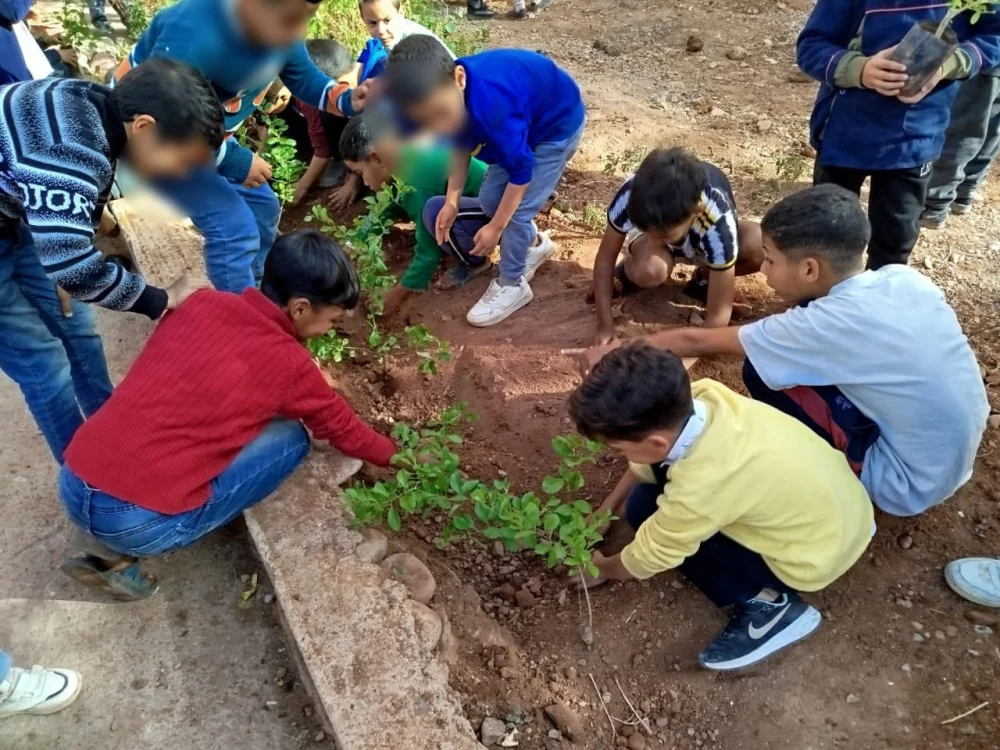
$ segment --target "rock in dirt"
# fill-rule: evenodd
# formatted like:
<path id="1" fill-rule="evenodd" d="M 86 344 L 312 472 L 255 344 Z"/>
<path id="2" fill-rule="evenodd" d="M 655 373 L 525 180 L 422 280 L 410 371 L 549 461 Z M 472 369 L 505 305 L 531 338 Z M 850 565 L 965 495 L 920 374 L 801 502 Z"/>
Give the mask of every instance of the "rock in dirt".
<path id="1" fill-rule="evenodd" d="M 428 567 L 412 554 L 404 553 L 399 553 L 386 558 L 381 564 L 382 569 L 392 578 L 406 585 L 413 599 L 424 604 L 428 604 L 432 598 L 436 589 L 436 582 Z"/>
<path id="2" fill-rule="evenodd" d="M 688 37 L 686 48 L 689 53 L 696 53 L 701 51 L 704 47 L 704 41 L 699 35 L 693 34 Z"/>
<path id="3" fill-rule="evenodd" d="M 517 595 L 517 591 L 513 585 L 509 583 L 505 583 L 497 589 L 496 594 L 509 603 L 514 603 Z"/>
<path id="4" fill-rule="evenodd" d="M 791 83 L 810 83 L 813 79 L 806 73 L 800 69 L 796 69 L 788 73 L 786 80 Z"/>
<path id="5" fill-rule="evenodd" d="M 636 732 L 629 736 L 627 743 L 627 748 L 630 750 L 645 750 L 646 746 L 646 736 L 638 732 Z"/>
<path id="6" fill-rule="evenodd" d="M 433 652 L 440 640 L 443 630 L 443 622 L 441 616 L 435 611 L 418 601 L 410 599 L 404 602 L 414 619 L 415 630 L 420 643 L 427 652 Z"/>
<path id="7" fill-rule="evenodd" d="M 850 705 L 851 704 L 856 704 L 860 702 L 861 698 L 854 694 L 848 694 L 846 698 L 846 703 Z"/>
<path id="8" fill-rule="evenodd" d="M 773 126 L 773 121 L 766 117 L 762 116 L 756 121 L 756 125 L 758 132 L 765 133 L 771 130 Z"/>
<path id="9" fill-rule="evenodd" d="M 911 535 L 906 533 L 899 536 L 897 540 L 898 545 L 903 549 L 910 549 L 913 545 L 913 539 Z"/>
<path id="10" fill-rule="evenodd" d="M 558 729 L 554 729 L 549 730 L 548 735 L 550 739 L 558 740 L 562 740 L 562 733 Z"/>
<path id="11" fill-rule="evenodd" d="M 498 744 L 506 734 L 506 726 L 503 721 L 490 717 L 483 719 L 480 730 L 480 736 L 482 743 L 488 747 Z"/>
<path id="12" fill-rule="evenodd" d="M 741 46 L 735 46 L 726 53 L 727 58 L 734 61 L 743 61 L 747 56 L 747 50 Z"/>
<path id="13" fill-rule="evenodd" d="M 363 539 L 355 549 L 355 555 L 364 562 L 375 564 L 381 562 L 386 556 L 388 549 L 388 541 L 386 536 L 376 529 L 365 529 L 361 532 Z"/>
<path id="14" fill-rule="evenodd" d="M 965 618 L 970 622 L 977 625 L 992 626 L 1000 624 L 1000 615 L 982 610 L 970 609 L 964 612 Z"/>
<path id="15" fill-rule="evenodd" d="M 573 741 L 579 740 L 583 738 L 583 727 L 581 721 L 574 711 L 565 704 L 560 702 L 546 707 L 544 710 L 550 721 L 567 737 Z"/>
<path id="16" fill-rule="evenodd" d="M 664 729 L 668 727 L 669 721 L 668 717 L 662 716 L 655 719 L 656 726 L 660 729 Z"/>
<path id="17" fill-rule="evenodd" d="M 537 602 L 536 596 L 526 589 L 521 589 L 515 593 L 515 600 L 518 607 L 523 608 L 529 608 L 534 606 Z"/>
<path id="18" fill-rule="evenodd" d="M 576 679 L 578 672 L 576 668 L 572 666 L 568 666 L 564 671 L 565 677 L 570 680 Z"/>
<path id="19" fill-rule="evenodd" d="M 991 429 L 995 430 L 1000 429 L 1000 414 L 994 414 L 989 416 L 988 420 L 988 424 Z"/>

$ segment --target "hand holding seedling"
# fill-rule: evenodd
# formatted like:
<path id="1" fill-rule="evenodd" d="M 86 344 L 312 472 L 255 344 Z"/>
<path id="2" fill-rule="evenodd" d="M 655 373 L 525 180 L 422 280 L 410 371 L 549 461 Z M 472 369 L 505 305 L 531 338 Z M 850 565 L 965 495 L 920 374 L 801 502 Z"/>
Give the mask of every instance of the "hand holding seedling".
<path id="1" fill-rule="evenodd" d="M 939 84 L 943 77 L 944 72 L 943 68 L 939 68 L 927 81 L 913 96 L 899 96 L 898 98 L 902 103 L 910 105 L 917 104 Z"/>
<path id="2" fill-rule="evenodd" d="M 204 289 L 213 289 L 212 285 L 207 279 L 198 277 L 192 277 L 184 274 L 169 286 L 165 290 L 167 294 L 167 310 L 173 310 L 178 307 L 193 294 L 198 291 Z"/>
<path id="3" fill-rule="evenodd" d="M 496 226 L 493 222 L 489 222 L 478 231 L 474 238 L 475 245 L 471 251 L 471 254 L 478 257 L 485 257 L 490 255 L 499 243 L 504 228 Z"/>
<path id="4" fill-rule="evenodd" d="M 873 90 L 882 95 L 893 97 L 897 96 L 908 79 L 906 72 L 906 66 L 889 58 L 896 49 L 896 45 L 884 50 L 869 58 L 862 71 L 861 80 L 862 86 Z"/>
<path id="5" fill-rule="evenodd" d="M 258 155 L 254 154 L 250 170 L 243 183 L 244 187 L 257 188 L 268 182 L 272 175 L 272 168 L 265 159 Z"/>
<path id="6" fill-rule="evenodd" d="M 453 203 L 447 200 L 440 210 L 435 221 L 435 238 L 439 245 L 443 245 L 447 240 L 450 234 L 451 229 L 457 219 L 458 207 Z"/>

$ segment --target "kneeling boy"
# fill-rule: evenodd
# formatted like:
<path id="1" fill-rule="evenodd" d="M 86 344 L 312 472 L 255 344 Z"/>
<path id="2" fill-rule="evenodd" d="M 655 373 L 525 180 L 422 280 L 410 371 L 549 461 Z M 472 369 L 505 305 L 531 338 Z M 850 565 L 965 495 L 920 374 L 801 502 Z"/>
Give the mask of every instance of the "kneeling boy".
<path id="1" fill-rule="evenodd" d="M 682 361 L 674 355 L 641 343 L 618 348 L 602 360 L 570 397 L 570 412 L 581 434 L 602 441 L 630 461 L 631 467 L 600 509 L 616 511 L 624 505 L 624 517 L 636 530 L 636 538 L 616 556 L 594 555 L 594 562 L 602 577 L 614 579 L 646 578 L 676 567 L 719 607 L 734 607 L 727 628 L 698 655 L 700 664 L 710 670 L 732 670 L 751 666 L 812 634 L 821 625 L 821 613 L 801 600 L 798 592 L 824 589 L 847 571 L 865 551 L 873 531 L 873 510 L 867 494 L 841 455 L 795 420 L 766 405 L 748 399 L 709 379 L 690 383 Z"/>
<path id="2" fill-rule="evenodd" d="M 612 304 L 615 288 L 652 288 L 668 282 L 676 262 L 692 263 L 699 268 L 684 292 L 706 304 L 705 327 L 721 327 L 729 324 L 733 308 L 735 277 L 758 272 L 763 259 L 759 225 L 739 220 L 734 195 L 728 179 L 719 168 L 697 159 L 680 148 L 654 150 L 644 160 L 635 174 L 628 178 L 610 204 L 607 215 L 608 223 L 595 261 L 593 294 L 597 309 L 598 329 L 594 339 L 595 345 L 607 344 L 615 338 Z M 627 237 L 628 241 L 624 262 L 615 266 Z"/>
<path id="3" fill-rule="evenodd" d="M 439 146 L 420 146 L 403 143 L 391 119 L 374 110 L 348 122 L 341 139 L 340 151 L 349 169 L 361 177 L 368 188 L 376 192 L 397 178 L 405 187 L 398 199 L 399 206 L 416 227 L 416 243 L 413 259 L 399 282 L 384 298 L 384 315 L 393 314 L 411 293 L 425 291 L 441 259 L 443 250 L 455 258 L 456 264 L 451 275 L 453 285 L 460 285 L 490 268 L 490 259 L 471 255 L 473 235 L 489 221 L 474 196 L 478 194 L 486 169 L 485 165 L 475 158 L 471 160 L 460 204 L 459 216 L 452 228 L 448 241 L 439 246 L 434 236 L 436 216 L 443 204 L 451 167 L 450 148 Z"/>
<path id="4" fill-rule="evenodd" d="M 77 580 L 124 598 L 141 598 L 155 590 L 139 571 L 138 556 L 159 555 L 187 545 L 230 521 L 274 491 L 309 453 L 310 443 L 306 425 L 317 439 L 328 440 L 343 453 L 385 466 L 396 450 L 392 441 L 363 424 L 340 396 L 332 391 L 301 342 L 329 331 L 345 310 L 355 307 L 360 290 L 357 275 L 343 251 L 332 241 L 314 230 L 302 230 L 279 238 L 266 261 L 261 290 L 249 289 L 240 294 L 202 290 L 164 319 L 108 402 L 79 429 L 68 449 L 59 480 L 61 498 L 73 522 L 122 557 L 90 555 L 68 559 L 62 569 Z"/>

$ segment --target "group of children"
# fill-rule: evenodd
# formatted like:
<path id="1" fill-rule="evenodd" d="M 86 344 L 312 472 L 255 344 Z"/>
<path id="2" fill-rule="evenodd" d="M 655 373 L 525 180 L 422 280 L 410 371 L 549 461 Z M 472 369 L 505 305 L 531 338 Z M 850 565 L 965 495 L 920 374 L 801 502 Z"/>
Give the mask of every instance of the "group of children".
<path id="1" fill-rule="evenodd" d="M 302 42 L 319 0 L 184 0 L 158 13 L 108 87 L 81 81 L 34 81 L 0 87 L 0 367 L 17 382 L 59 465 L 59 494 L 79 533 L 78 552 L 62 566 L 75 579 L 125 599 L 149 596 L 156 584 L 140 572 L 139 559 L 188 545 L 270 494 L 308 454 L 310 434 L 375 465 L 388 465 L 396 446 L 363 423 L 326 381 L 300 342 L 325 333 L 359 300 L 358 276 L 342 249 L 325 235 L 304 229 L 275 239 L 279 211 L 266 161 L 229 137 L 262 100 L 277 75 L 309 122 L 317 153 L 296 193 L 300 199 L 325 172 L 335 152 L 357 180 L 374 190 L 396 179 L 408 185 L 398 203 L 417 228 L 413 261 L 384 302 L 388 314 L 428 287 L 443 257 L 454 262 L 442 285 L 458 285 L 492 271 L 491 256 L 499 246 L 498 271 L 467 317 L 475 327 L 500 323 L 532 301 L 531 279 L 556 248 L 533 222 L 584 137 L 585 107 L 574 79 L 547 57 L 523 50 L 495 50 L 457 59 L 435 35 L 404 18 L 395 0 L 360 0 L 359 9 L 372 37 L 356 61 L 333 41 Z M 940 19 L 944 6 L 876 13 L 870 2 L 819 0 L 799 43 L 800 64 L 822 81 L 813 121 L 817 186 L 779 201 L 758 225 L 741 219 L 725 173 L 677 148 L 653 151 L 612 200 L 594 271 L 595 347 L 581 353 L 586 378 L 570 397 L 569 410 L 580 431 L 628 458 L 632 467 L 601 506 L 622 514 L 637 536 L 618 556 L 595 555 L 599 578 L 644 578 L 677 567 L 721 607 L 734 607 L 728 627 L 699 656 L 704 667 L 725 671 L 754 664 L 816 631 L 822 616 L 798 595 L 828 586 L 860 558 L 874 532 L 872 503 L 892 515 L 915 515 L 945 500 L 968 480 L 989 409 L 975 357 L 940 289 L 906 265 L 924 202 L 930 163 L 941 150 L 955 85 L 941 81 L 912 98 L 898 98 L 900 75 L 884 54 L 915 20 Z M 186 211 L 204 236 L 209 284 L 185 278 L 162 290 L 93 247 L 93 238 L 120 158 Z M 624 345 L 615 339 L 611 297 L 668 282 L 676 262 L 698 266 L 686 292 L 706 303 L 705 326 L 664 331 Z M 89 303 L 163 319 L 124 380 L 113 391 Z M 985 18 L 976 26 L 956 25 L 962 42 L 938 79 L 969 77 L 1000 62 L 1000 21 Z M 791 308 L 745 326 L 730 327 L 736 276 L 760 271 Z M 713 381 L 690 382 L 680 357 L 742 355 L 748 399 Z M 868 221 L 856 196 L 866 176 L 873 179 Z M 74 297 L 69 317 L 63 311 L 56 284 Z"/>

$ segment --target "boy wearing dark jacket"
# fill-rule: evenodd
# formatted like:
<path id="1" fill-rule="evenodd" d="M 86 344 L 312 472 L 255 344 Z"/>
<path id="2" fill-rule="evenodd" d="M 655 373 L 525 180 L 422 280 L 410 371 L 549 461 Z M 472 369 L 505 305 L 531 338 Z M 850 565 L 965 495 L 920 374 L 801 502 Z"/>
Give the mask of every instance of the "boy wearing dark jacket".
<path id="1" fill-rule="evenodd" d="M 925 202 L 932 162 L 940 156 L 957 87 L 954 81 L 977 75 L 981 69 L 995 67 L 1000 61 L 1000 18 L 987 13 L 973 26 L 969 13 L 960 14 L 951 24 L 960 44 L 919 92 L 909 97 L 900 95 L 908 76 L 905 66 L 889 58 L 914 23 L 925 22 L 936 28 L 949 7 L 945 2 L 918 4 L 896 0 L 819 0 L 797 42 L 798 65 L 821 83 L 810 124 L 811 140 L 818 153 L 814 178 L 816 184 L 833 182 L 858 194 L 866 178 L 871 178 L 869 210 L 873 233 L 868 250 L 868 266 L 874 270 L 890 263 L 906 263 L 919 235 L 919 217 Z"/>

